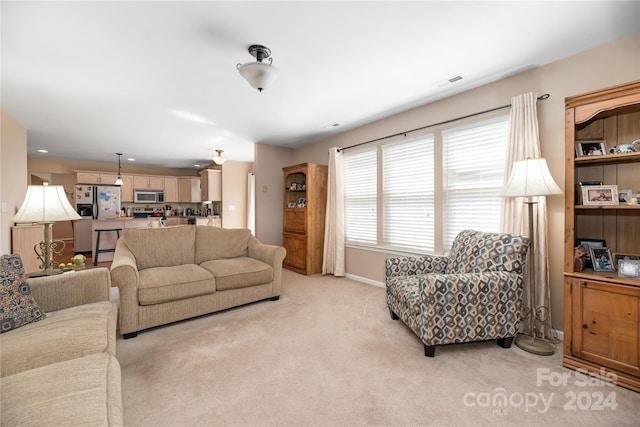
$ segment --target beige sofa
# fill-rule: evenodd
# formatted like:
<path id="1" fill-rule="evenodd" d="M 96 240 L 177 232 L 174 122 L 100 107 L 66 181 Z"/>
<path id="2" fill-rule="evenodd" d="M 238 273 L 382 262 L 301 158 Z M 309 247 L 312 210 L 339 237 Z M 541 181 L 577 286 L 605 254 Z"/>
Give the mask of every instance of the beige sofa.
<path id="1" fill-rule="evenodd" d="M 70 425 L 123 426 L 120 367 L 115 357 L 117 306 L 110 301 L 110 280 L 108 268 L 99 268 L 46 277 L 27 279 L 33 298 L 45 314 L 46 318 L 0 334 L 1 384 L 0 418 L 2 426 L 53 426 Z M 2 286 L 6 286 L 7 270 L 5 261 L 10 260 L 16 267 L 18 255 L 3 256 Z"/>
<path id="2" fill-rule="evenodd" d="M 141 229 L 125 229 L 122 237 L 118 240 L 111 268 L 111 280 L 118 286 L 120 295 L 119 320 L 119 331 L 127 338 L 135 337 L 138 331 L 161 325 L 265 299 L 278 300 L 281 290 L 282 263 L 286 253 L 283 247 L 262 244 L 246 229 L 224 229 L 207 226 L 182 225 L 173 227 Z"/>

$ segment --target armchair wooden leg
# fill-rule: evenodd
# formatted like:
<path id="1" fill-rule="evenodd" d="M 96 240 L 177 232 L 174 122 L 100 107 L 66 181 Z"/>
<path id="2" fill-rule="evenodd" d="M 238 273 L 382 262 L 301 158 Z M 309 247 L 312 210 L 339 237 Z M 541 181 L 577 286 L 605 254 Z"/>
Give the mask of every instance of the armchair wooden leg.
<path id="1" fill-rule="evenodd" d="M 400 318 L 390 309 L 392 308 L 389 308 L 389 312 L 392 320 L 397 320 Z"/>
<path id="2" fill-rule="evenodd" d="M 500 347 L 505 348 L 510 348 L 514 339 L 514 337 L 504 337 L 506 338 L 501 338 L 497 339 L 497 343 Z"/>
<path id="3" fill-rule="evenodd" d="M 424 348 L 425 357 L 434 357 L 435 355 L 435 346 L 427 346 L 425 343 Z"/>

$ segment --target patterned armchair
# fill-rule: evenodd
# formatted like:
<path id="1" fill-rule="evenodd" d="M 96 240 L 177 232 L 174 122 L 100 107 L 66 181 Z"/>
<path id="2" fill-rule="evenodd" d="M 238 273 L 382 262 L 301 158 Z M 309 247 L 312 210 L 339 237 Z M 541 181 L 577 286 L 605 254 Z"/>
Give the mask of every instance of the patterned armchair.
<path id="1" fill-rule="evenodd" d="M 500 347 L 509 348 L 518 330 L 523 292 L 526 256 L 529 245 L 529 238 L 521 235 L 483 232 L 464 230 L 454 240 L 449 256 L 394 257 L 386 260 L 386 292 L 388 305 L 392 319 L 400 319 L 424 342 L 425 356 L 434 357 L 436 345 L 495 339 Z"/>

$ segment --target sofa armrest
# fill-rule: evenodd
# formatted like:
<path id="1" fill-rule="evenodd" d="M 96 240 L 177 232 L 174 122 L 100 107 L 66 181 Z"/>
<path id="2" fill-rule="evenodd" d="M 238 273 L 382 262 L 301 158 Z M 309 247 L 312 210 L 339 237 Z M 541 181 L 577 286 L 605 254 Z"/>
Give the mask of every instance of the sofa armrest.
<path id="1" fill-rule="evenodd" d="M 273 270 L 274 276 L 272 283 L 272 296 L 275 297 L 281 295 L 282 285 L 282 266 L 286 253 L 285 248 L 280 246 L 263 244 L 252 235 L 251 234 L 248 244 L 248 256 L 252 258 L 257 259 L 271 266 Z"/>
<path id="2" fill-rule="evenodd" d="M 280 246 L 264 244 L 260 242 L 252 235 L 248 244 L 248 256 L 252 258 L 257 259 L 275 268 L 277 266 L 282 266 L 282 263 L 286 255 L 286 250 Z"/>
<path id="3" fill-rule="evenodd" d="M 386 259 L 385 264 L 385 278 L 401 276 L 426 274 L 431 273 L 444 273 L 446 270 L 448 261 L 448 257 L 444 256 L 426 255 L 421 256 L 411 256 L 391 257 Z"/>
<path id="4" fill-rule="evenodd" d="M 111 283 L 108 268 L 96 268 L 71 272 L 50 276 L 29 278 L 28 282 L 34 299 L 45 312 L 56 311 L 75 306 L 102 301 L 110 301 L 111 293 Z"/>
<path id="5" fill-rule="evenodd" d="M 497 338 L 512 337 L 516 335 L 521 315 L 521 309 L 524 281 L 521 275 L 515 272 L 498 271 L 493 272 L 454 274 L 432 274 L 420 276 L 419 280 L 421 311 L 420 315 L 421 319 L 420 334 L 423 341 L 436 345 L 445 343 L 484 340 Z M 465 319 L 461 325 L 460 319 Z"/>
<path id="6" fill-rule="evenodd" d="M 126 244 L 124 238 L 120 238 L 116 244 L 116 248 L 110 270 L 112 283 L 119 288 L 119 329 L 122 334 L 138 331 L 138 297 L 139 273 L 135 257 Z"/>

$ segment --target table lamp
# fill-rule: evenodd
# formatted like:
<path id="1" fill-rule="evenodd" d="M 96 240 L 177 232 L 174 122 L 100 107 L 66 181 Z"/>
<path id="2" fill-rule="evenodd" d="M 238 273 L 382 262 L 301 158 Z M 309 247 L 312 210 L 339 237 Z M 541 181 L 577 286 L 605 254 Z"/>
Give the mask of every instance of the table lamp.
<path id="1" fill-rule="evenodd" d="M 44 227 L 44 240 L 34 246 L 34 250 L 41 263 L 39 272 L 31 273 L 29 277 L 34 277 L 50 275 L 61 273 L 59 269 L 53 268 L 52 257 L 60 255 L 66 244 L 60 240 L 51 240 L 51 225 L 56 221 L 77 220 L 81 218 L 69 203 L 63 187 L 55 185 L 50 186 L 45 183 L 44 185 L 29 185 L 25 199 L 12 221 L 18 223 L 42 223 Z"/>
<path id="2" fill-rule="evenodd" d="M 556 346 L 545 340 L 537 337 L 536 330 L 536 314 L 540 311 L 549 309 L 545 307 L 536 307 L 536 297 L 537 285 L 535 279 L 535 250 L 536 238 L 534 234 L 533 217 L 533 205 L 538 202 L 532 199 L 536 196 L 544 196 L 564 193 L 552 178 L 545 159 L 541 158 L 535 159 L 528 158 L 515 163 L 508 181 L 501 194 L 504 197 L 526 197 L 524 203 L 528 205 L 528 222 L 530 242 L 530 260 L 528 269 L 529 287 L 529 304 L 531 305 L 529 315 L 529 334 L 518 334 L 514 341 L 519 348 L 532 353 L 542 355 L 553 355 Z"/>

